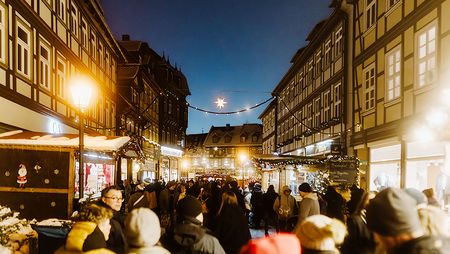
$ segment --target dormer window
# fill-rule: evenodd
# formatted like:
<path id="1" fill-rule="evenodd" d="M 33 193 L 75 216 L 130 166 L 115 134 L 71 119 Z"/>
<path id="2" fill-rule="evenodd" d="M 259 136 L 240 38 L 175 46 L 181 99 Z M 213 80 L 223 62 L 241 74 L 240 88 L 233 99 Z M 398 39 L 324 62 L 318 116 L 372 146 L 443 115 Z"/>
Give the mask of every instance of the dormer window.
<path id="1" fill-rule="evenodd" d="M 214 135 L 212 139 L 213 143 L 218 143 L 220 138 L 220 137 L 216 135 Z"/>
<path id="2" fill-rule="evenodd" d="M 243 143 L 246 142 L 247 138 L 247 135 L 243 134 L 240 136 L 240 140 L 242 144 Z"/>
<path id="3" fill-rule="evenodd" d="M 257 142 L 259 137 L 259 135 L 258 134 L 254 134 L 252 137 L 252 142 Z"/>
<path id="4" fill-rule="evenodd" d="M 225 143 L 230 143 L 231 141 L 231 137 L 232 136 L 228 135 L 226 136 L 225 137 Z"/>

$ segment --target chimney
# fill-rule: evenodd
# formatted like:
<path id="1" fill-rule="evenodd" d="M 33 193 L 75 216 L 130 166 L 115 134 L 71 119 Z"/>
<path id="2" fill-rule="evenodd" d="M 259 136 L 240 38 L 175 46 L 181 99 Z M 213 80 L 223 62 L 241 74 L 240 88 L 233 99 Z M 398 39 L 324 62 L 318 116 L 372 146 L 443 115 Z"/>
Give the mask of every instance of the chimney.
<path id="1" fill-rule="evenodd" d="M 122 37 L 122 41 L 130 41 L 130 35 L 128 34 L 123 34 Z"/>
<path id="2" fill-rule="evenodd" d="M 230 128 L 230 124 L 226 124 L 226 128 L 229 129 Z"/>

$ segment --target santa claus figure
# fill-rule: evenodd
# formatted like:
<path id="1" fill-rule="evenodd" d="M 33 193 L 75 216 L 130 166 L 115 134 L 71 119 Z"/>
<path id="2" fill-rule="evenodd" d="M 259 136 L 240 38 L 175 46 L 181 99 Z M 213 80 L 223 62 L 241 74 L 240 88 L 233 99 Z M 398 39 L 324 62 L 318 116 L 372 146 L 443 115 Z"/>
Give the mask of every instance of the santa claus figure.
<path id="1" fill-rule="evenodd" d="M 20 164 L 19 167 L 17 181 L 18 185 L 19 183 L 19 188 L 25 188 L 25 184 L 27 183 L 27 177 L 26 179 L 27 171 L 26 166 L 24 164 Z"/>

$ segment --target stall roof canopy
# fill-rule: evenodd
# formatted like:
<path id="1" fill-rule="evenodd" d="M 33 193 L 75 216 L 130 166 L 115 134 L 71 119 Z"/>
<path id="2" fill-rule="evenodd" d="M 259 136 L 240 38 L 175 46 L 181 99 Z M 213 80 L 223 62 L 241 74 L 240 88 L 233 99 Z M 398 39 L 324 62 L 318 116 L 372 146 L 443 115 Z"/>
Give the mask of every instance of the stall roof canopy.
<path id="1" fill-rule="evenodd" d="M 78 134 L 54 134 L 39 132 L 33 132 L 18 130 L 0 134 L 0 145 L 12 145 L 35 146 L 65 147 L 68 148 L 78 148 L 79 142 Z M 85 134 L 84 137 L 84 146 L 86 150 L 103 151 L 117 151 L 130 141 L 130 137 L 126 136 L 92 136 Z"/>

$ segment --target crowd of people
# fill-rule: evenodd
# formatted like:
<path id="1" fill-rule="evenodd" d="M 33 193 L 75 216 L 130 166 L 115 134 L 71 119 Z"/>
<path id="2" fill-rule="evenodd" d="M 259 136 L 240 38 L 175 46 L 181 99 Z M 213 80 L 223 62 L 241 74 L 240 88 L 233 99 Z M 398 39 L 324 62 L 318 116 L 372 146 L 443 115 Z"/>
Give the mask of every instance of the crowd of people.
<path id="1" fill-rule="evenodd" d="M 75 223 L 67 237 L 65 244 L 54 253 L 131 253 L 208 253 L 247 254 L 281 253 L 285 254 L 314 253 L 374 254 L 393 253 L 450 253 L 450 233 L 447 223 L 448 219 L 433 196 L 432 190 L 419 191 L 415 189 L 386 188 L 378 193 L 368 193 L 356 186 L 352 186 L 350 199 L 346 200 L 334 187 L 329 186 L 323 196 L 315 192 L 308 183 L 302 183 L 298 188 L 301 198 L 298 203 L 289 186 L 283 186 L 279 195 L 271 184 L 264 193 L 260 184 L 255 183 L 243 189 L 239 187 L 237 181 L 221 182 L 191 181 L 185 182 L 126 183 L 115 186 L 109 186 L 102 191 L 100 200 L 84 203 L 74 217 Z M 251 239 L 250 228 L 264 229 L 266 236 L 258 239 Z M 276 234 L 268 234 L 271 227 Z"/>

